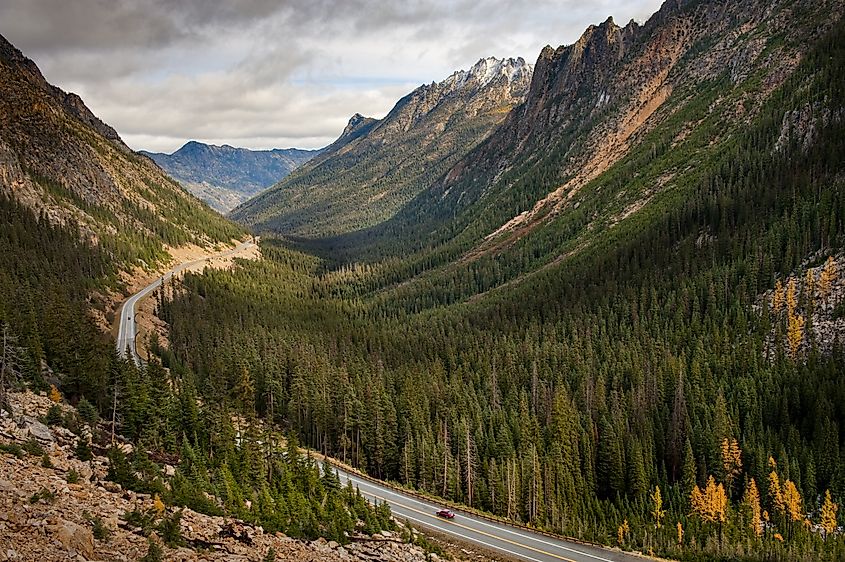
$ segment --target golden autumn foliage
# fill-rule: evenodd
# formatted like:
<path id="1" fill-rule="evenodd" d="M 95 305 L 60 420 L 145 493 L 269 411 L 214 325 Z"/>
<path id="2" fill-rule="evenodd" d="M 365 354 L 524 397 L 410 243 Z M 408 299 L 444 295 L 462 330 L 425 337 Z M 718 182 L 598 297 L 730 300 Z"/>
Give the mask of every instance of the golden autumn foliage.
<path id="1" fill-rule="evenodd" d="M 58 403 L 62 401 L 62 397 L 61 392 L 57 389 L 55 385 L 51 385 L 49 396 L 50 400 L 54 402 L 54 403 Z"/>
<path id="2" fill-rule="evenodd" d="M 829 490 L 826 490 L 823 504 L 821 510 L 821 525 L 825 532 L 826 536 L 834 532 L 837 527 L 837 517 L 838 505 L 832 501 L 831 495 Z"/>
<path id="3" fill-rule="evenodd" d="M 654 491 L 651 497 L 653 504 L 653 508 L 652 515 L 654 516 L 657 529 L 660 529 L 662 519 L 666 512 L 662 508 L 663 503 L 661 493 L 659 486 L 656 486 Z"/>
<path id="4" fill-rule="evenodd" d="M 742 461 L 741 456 L 742 452 L 736 439 L 731 439 L 725 438 L 722 442 L 721 449 L 722 463 L 728 488 L 730 488 L 734 479 L 742 473 Z"/>
<path id="5" fill-rule="evenodd" d="M 813 269 L 808 269 L 806 272 L 804 282 L 804 293 L 806 296 L 808 306 L 812 308 L 814 304 L 815 286 L 815 275 Z"/>
<path id="6" fill-rule="evenodd" d="M 780 542 L 783 542 L 784 540 L 783 536 L 779 533 L 775 533 L 774 536 L 774 538 Z"/>
<path id="7" fill-rule="evenodd" d="M 822 270 L 819 281 L 819 292 L 823 300 L 827 300 L 831 293 L 833 281 L 837 278 L 837 266 L 834 259 L 831 255 L 826 262 Z"/>
<path id="8" fill-rule="evenodd" d="M 743 496 L 743 503 L 750 515 L 749 525 L 754 535 L 758 537 L 762 535 L 762 521 L 763 515 L 761 512 L 760 498 L 759 493 L 755 480 L 751 478 Z"/>
<path id="9" fill-rule="evenodd" d="M 630 531 L 630 527 L 627 520 L 626 518 L 618 528 L 617 533 L 618 544 L 623 545 L 626 536 Z"/>
<path id="10" fill-rule="evenodd" d="M 772 300 L 772 309 L 775 314 L 779 314 L 783 308 L 784 304 L 785 295 L 783 285 L 779 279 L 776 283 L 773 293 Z"/>
<path id="11" fill-rule="evenodd" d="M 153 501 L 153 508 L 157 514 L 157 515 L 161 516 L 165 510 L 165 506 L 158 494 L 155 494 Z"/>
<path id="12" fill-rule="evenodd" d="M 777 513 L 785 513 L 785 503 L 779 478 L 776 472 L 772 470 L 769 476 L 769 482 L 768 493 L 772 506 Z"/>
<path id="13" fill-rule="evenodd" d="M 799 521 L 803 519 L 802 499 L 801 495 L 794 483 L 790 480 L 785 480 L 783 487 L 783 502 L 787 514 L 792 521 Z"/>
<path id="14" fill-rule="evenodd" d="M 787 286 L 786 294 L 786 298 L 787 314 L 791 316 L 795 315 L 797 306 L 797 298 L 796 283 L 794 278 L 791 278 Z"/>
<path id="15" fill-rule="evenodd" d="M 796 358 L 803 340 L 803 336 L 805 321 L 803 316 L 792 313 L 788 313 L 787 322 L 787 337 L 791 358 Z"/>
<path id="16" fill-rule="evenodd" d="M 726 521 L 727 503 L 728 503 L 727 496 L 724 487 L 721 483 L 717 485 L 713 476 L 710 476 L 704 490 L 700 489 L 696 484 L 691 493 L 690 502 L 694 513 L 698 515 L 704 522 L 722 523 Z"/>
<path id="17" fill-rule="evenodd" d="M 680 521 L 678 521 L 676 526 L 677 530 L 677 543 L 678 545 L 682 545 L 684 532 L 683 527 Z"/>

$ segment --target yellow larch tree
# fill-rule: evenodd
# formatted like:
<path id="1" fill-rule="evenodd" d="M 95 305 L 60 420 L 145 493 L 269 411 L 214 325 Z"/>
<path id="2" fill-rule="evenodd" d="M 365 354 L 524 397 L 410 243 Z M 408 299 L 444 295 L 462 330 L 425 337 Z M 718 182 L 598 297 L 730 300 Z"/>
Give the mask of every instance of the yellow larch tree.
<path id="1" fill-rule="evenodd" d="M 806 300 L 807 305 L 811 310 L 814 306 L 815 294 L 815 272 L 811 269 L 807 269 L 805 276 L 803 289 Z"/>
<path id="2" fill-rule="evenodd" d="M 790 312 L 787 318 L 787 337 L 791 358 L 796 359 L 800 350 L 801 345 L 803 341 L 805 322 L 803 316 Z"/>
<path id="3" fill-rule="evenodd" d="M 49 393 L 49 397 L 52 402 L 57 403 L 61 402 L 62 398 L 61 392 L 57 389 L 55 385 L 51 385 L 50 391 Z"/>
<path id="4" fill-rule="evenodd" d="M 627 520 L 626 518 L 618 528 L 617 535 L 619 545 L 624 545 L 625 538 L 630 531 L 630 527 Z"/>
<path id="5" fill-rule="evenodd" d="M 747 510 L 750 516 L 749 525 L 757 538 L 762 535 L 762 516 L 759 492 L 755 480 L 751 478 L 743 496 L 743 504 Z"/>
<path id="6" fill-rule="evenodd" d="M 153 508 L 157 515 L 161 516 L 165 510 L 165 506 L 158 494 L 155 494 L 153 501 Z"/>
<path id="7" fill-rule="evenodd" d="M 678 521 L 676 526 L 677 532 L 677 543 L 678 545 L 682 545 L 683 541 L 684 530 L 681 522 L 679 521 Z"/>
<path id="8" fill-rule="evenodd" d="M 774 469 L 769 473 L 769 481 L 768 494 L 773 508 L 776 513 L 785 513 L 785 506 L 783 494 L 779 478 Z M 773 462 L 771 458 L 769 462 Z"/>
<path id="9" fill-rule="evenodd" d="M 797 298 L 796 283 L 794 278 L 790 278 L 786 291 L 786 300 L 787 312 L 790 317 L 795 314 L 797 307 Z"/>
<path id="10" fill-rule="evenodd" d="M 666 511 L 662 509 L 663 503 L 661 493 L 659 486 L 656 486 L 654 491 L 651 496 L 653 504 L 653 509 L 652 514 L 655 518 L 656 528 L 659 529 L 661 528 L 661 523 L 662 519 L 665 515 Z"/>
<path id="11" fill-rule="evenodd" d="M 778 280 L 775 286 L 772 297 L 772 310 L 776 315 L 780 313 L 783 308 L 784 304 L 784 289 L 782 284 L 780 280 Z"/>
<path id="12" fill-rule="evenodd" d="M 721 483 L 717 485 L 713 476 L 711 475 L 704 490 L 701 489 L 696 485 L 691 492 L 690 503 L 693 510 L 704 522 L 721 523 L 726 521 L 727 503 L 727 496 L 724 487 Z"/>
<path id="13" fill-rule="evenodd" d="M 727 486 L 729 494 L 731 489 L 734 479 L 742 473 L 742 460 L 741 456 L 742 452 L 736 439 L 732 439 L 724 438 L 722 442 L 721 449 L 722 462 Z"/>
<path id="14" fill-rule="evenodd" d="M 821 510 L 821 525 L 825 532 L 825 538 L 836 530 L 837 526 L 837 517 L 838 505 L 832 501 L 831 495 L 829 490 L 826 490 L 823 504 Z"/>
<path id="15" fill-rule="evenodd" d="M 822 299 L 827 301 L 831 293 L 833 283 L 837 276 L 837 266 L 834 259 L 831 255 L 826 262 L 822 270 L 819 281 L 819 292 Z"/>
<path id="16" fill-rule="evenodd" d="M 802 506 L 802 498 L 800 493 L 794 483 L 790 480 L 785 480 L 783 487 L 783 501 L 786 512 L 791 521 L 795 522 L 802 520 L 804 516 Z"/>

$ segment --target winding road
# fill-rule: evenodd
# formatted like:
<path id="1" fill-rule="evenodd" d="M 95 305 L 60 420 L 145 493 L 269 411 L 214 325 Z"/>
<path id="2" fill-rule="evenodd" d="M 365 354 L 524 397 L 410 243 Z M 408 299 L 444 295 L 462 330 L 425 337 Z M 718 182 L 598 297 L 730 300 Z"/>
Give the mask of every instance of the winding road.
<path id="1" fill-rule="evenodd" d="M 250 241 L 245 241 L 233 248 L 219 253 L 179 264 L 133 295 L 124 302 L 119 312 L 118 335 L 116 341 L 117 354 L 122 357 L 131 357 L 136 364 L 141 364 L 141 359 L 137 352 L 136 343 L 136 326 L 135 322 L 136 308 L 138 303 L 162 285 L 163 282 L 199 263 L 218 258 L 226 257 L 239 253 L 257 245 Z"/>
<path id="2" fill-rule="evenodd" d="M 421 500 L 371 480 L 334 466 L 344 486 L 349 480 L 367 499 L 388 503 L 394 516 L 401 521 L 407 520 L 416 526 L 428 528 L 450 536 L 463 543 L 479 545 L 490 551 L 498 552 L 510 558 L 532 562 L 641 562 L 650 558 L 643 556 L 571 542 L 469 514 L 458 510 L 453 510 L 456 515 L 454 519 L 447 520 L 434 515 L 443 507 L 431 502 Z"/>

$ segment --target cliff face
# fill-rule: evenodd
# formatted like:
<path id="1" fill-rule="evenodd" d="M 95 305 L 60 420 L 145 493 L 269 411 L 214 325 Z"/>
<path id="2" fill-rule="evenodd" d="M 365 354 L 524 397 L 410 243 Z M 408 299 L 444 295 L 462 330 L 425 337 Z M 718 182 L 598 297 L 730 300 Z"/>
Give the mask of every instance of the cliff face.
<path id="1" fill-rule="evenodd" d="M 470 69 L 456 72 L 443 81 L 421 86 L 400 100 L 383 119 L 376 121 L 354 115 L 341 137 L 320 156 L 257 198 L 246 203 L 232 213 L 236 219 L 258 227 L 305 235 L 337 234 L 371 226 L 388 218 L 489 135 L 513 107 L 522 101 L 529 87 L 532 67 L 523 60 L 486 58 L 479 61 Z"/>
<path id="2" fill-rule="evenodd" d="M 52 221 L 76 224 L 87 238 L 97 242 L 102 236 L 118 236 L 126 229 L 156 241 L 174 245 L 189 242 L 206 243 L 235 235 L 239 231 L 192 197 L 150 161 L 135 154 L 122 141 L 116 131 L 94 115 L 77 95 L 65 92 L 47 82 L 35 64 L 0 35 L 0 189 Z"/>

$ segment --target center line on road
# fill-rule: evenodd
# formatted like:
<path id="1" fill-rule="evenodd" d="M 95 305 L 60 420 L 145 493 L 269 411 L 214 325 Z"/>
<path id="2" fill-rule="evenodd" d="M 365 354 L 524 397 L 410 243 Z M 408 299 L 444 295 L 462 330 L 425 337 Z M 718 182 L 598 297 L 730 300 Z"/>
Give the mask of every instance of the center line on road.
<path id="1" fill-rule="evenodd" d="M 471 532 L 479 534 L 526 549 L 567 562 L 577 562 L 571 559 L 505 538 L 497 536 L 487 532 L 472 528 L 454 521 L 449 521 L 449 525 L 459 527 Z M 400 507 L 414 512 L 423 515 L 436 521 L 442 523 L 436 516 L 393 500 Z M 491 545 L 475 539 L 476 542 L 492 548 L 507 552 L 514 555 L 535 560 L 537 560 L 526 555 L 513 552 L 498 546 Z M 368 495 L 385 502 L 389 501 L 385 498 L 369 491 Z M 425 522 L 417 520 L 417 521 L 425 525 Z"/>
<path id="2" fill-rule="evenodd" d="M 471 519 L 480 525 L 502 531 L 518 537 L 563 550 L 582 556 L 605 562 L 614 562 L 609 559 L 559 544 L 552 543 L 537 537 L 530 536 L 513 530 L 504 525 L 499 527 L 478 519 Z M 410 497 L 386 489 L 385 492 L 393 496 L 400 497 L 409 501 L 428 507 L 425 503 Z M 367 481 L 361 480 L 347 473 L 347 478 L 358 483 L 375 487 L 375 485 Z M 532 547 L 518 543 L 513 543 L 528 548 Z M 546 553 L 546 551 L 538 550 L 540 552 Z M 476 532 L 483 533 L 483 531 L 477 531 Z M 506 539 L 500 539 L 495 537 L 500 540 L 508 540 Z M 548 553 L 554 556 L 554 554 Z"/>

